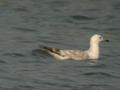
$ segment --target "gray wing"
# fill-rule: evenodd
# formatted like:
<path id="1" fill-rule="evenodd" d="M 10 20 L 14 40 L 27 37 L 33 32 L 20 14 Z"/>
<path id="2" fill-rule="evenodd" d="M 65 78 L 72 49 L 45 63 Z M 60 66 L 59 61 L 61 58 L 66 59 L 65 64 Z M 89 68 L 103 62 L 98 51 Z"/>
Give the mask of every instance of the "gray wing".
<path id="1" fill-rule="evenodd" d="M 59 60 L 61 58 L 62 59 L 66 59 L 67 58 L 68 59 L 69 58 L 77 60 L 89 59 L 88 53 L 86 51 L 74 50 L 62 50 L 55 48 L 54 48 L 43 46 L 42 45 L 40 46 L 51 54 L 58 58 L 59 56 Z"/>
<path id="2" fill-rule="evenodd" d="M 67 56 L 68 56 L 73 59 L 78 60 L 89 59 L 89 56 L 87 52 L 86 51 L 76 50 L 61 50 L 61 54 Z"/>

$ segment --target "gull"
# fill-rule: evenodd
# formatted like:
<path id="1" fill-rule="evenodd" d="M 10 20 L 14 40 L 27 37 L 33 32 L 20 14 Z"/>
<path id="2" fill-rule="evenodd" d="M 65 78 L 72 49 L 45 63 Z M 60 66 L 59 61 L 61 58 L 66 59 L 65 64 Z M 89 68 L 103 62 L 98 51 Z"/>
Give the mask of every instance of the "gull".
<path id="1" fill-rule="evenodd" d="M 98 34 L 94 34 L 90 39 L 90 46 L 88 50 L 65 50 L 54 48 L 49 47 L 41 45 L 42 48 L 57 59 L 62 60 L 71 59 L 75 60 L 79 60 L 94 59 L 98 59 L 99 57 L 99 51 L 100 53 L 99 48 L 99 43 L 103 41 L 108 42 L 109 42 L 109 40 L 104 38 L 103 37 L 103 36 Z"/>

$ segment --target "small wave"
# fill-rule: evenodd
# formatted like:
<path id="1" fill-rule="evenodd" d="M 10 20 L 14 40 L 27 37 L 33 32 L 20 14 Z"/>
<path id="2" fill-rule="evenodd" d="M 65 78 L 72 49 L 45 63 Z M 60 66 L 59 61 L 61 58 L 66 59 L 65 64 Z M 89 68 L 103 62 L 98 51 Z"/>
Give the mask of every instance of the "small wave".
<path id="1" fill-rule="evenodd" d="M 94 76 L 98 77 L 96 76 L 103 77 L 107 77 L 116 78 L 120 78 L 119 76 L 115 76 L 109 73 L 103 72 L 89 72 L 87 73 L 82 74 L 85 75 L 90 76 Z"/>
<path id="2" fill-rule="evenodd" d="M 0 60 L 1 65 L 2 64 L 5 64 L 6 62 L 2 60 Z"/>
<path id="3" fill-rule="evenodd" d="M 26 89 L 24 88 L 29 89 L 35 89 L 35 87 L 28 85 L 20 85 L 15 88 L 20 89 L 24 89 L 22 88 Z"/>
<path id="4" fill-rule="evenodd" d="M 85 16 L 75 15 L 73 16 L 71 16 L 69 17 L 75 20 L 93 20 L 95 18 Z"/>
<path id="5" fill-rule="evenodd" d="M 28 28 L 16 27 L 15 29 L 20 31 L 23 32 L 37 32 L 37 30 Z"/>
<path id="6" fill-rule="evenodd" d="M 91 84 L 87 85 L 82 85 L 82 86 L 81 90 L 119 90 L 119 89 L 110 85 L 104 84 Z"/>
<path id="7" fill-rule="evenodd" d="M 26 8 L 20 7 L 22 8 L 16 8 L 13 10 L 20 12 L 28 12 L 30 11 Z"/>
<path id="8" fill-rule="evenodd" d="M 87 67 L 99 68 L 105 68 L 106 67 L 105 64 L 104 64 L 97 60 L 90 60 L 88 64 L 91 65 Z"/>
<path id="9" fill-rule="evenodd" d="M 33 51 L 31 52 L 33 56 L 40 56 L 43 55 L 41 56 L 45 55 L 43 56 L 49 55 L 50 56 L 48 53 L 40 49 L 33 49 L 35 50 L 31 50 Z"/>
<path id="10" fill-rule="evenodd" d="M 72 86 L 68 84 L 56 82 L 52 82 L 42 81 L 41 82 L 37 82 L 37 83 L 48 86 L 53 86 L 60 87 L 68 89 L 72 88 Z"/>
<path id="11" fill-rule="evenodd" d="M 25 55 L 21 53 L 4 53 L 3 55 L 7 56 L 20 57 L 24 57 Z"/>
<path id="12" fill-rule="evenodd" d="M 13 81 L 20 81 L 22 80 L 14 77 L 3 75 L 5 76 L 1 75 L 0 78 L 1 79 L 7 80 L 10 81 L 8 80 Z"/>

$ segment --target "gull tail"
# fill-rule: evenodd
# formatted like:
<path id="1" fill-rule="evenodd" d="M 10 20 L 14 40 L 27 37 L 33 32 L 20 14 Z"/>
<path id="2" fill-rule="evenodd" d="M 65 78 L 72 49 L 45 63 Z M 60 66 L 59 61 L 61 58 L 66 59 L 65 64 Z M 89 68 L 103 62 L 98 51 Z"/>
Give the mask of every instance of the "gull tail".
<path id="1" fill-rule="evenodd" d="M 50 53 L 54 53 L 60 55 L 60 50 L 56 48 L 53 48 L 42 45 L 39 46 Z"/>
<path id="2" fill-rule="evenodd" d="M 69 57 L 62 55 L 61 50 L 56 48 L 47 47 L 47 46 L 40 45 L 40 47 L 47 51 L 48 53 L 52 55 L 57 59 L 62 60 L 69 59 Z"/>

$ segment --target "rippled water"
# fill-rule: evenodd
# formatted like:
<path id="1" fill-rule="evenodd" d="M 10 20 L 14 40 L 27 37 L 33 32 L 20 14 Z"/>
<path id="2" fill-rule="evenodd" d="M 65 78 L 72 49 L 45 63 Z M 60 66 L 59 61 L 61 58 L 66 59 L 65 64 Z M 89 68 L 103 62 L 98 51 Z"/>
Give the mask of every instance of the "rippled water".
<path id="1" fill-rule="evenodd" d="M 120 90 L 120 1 L 118 0 L 0 0 L 0 61 L 0 90 Z M 60 61 L 55 59 L 51 56 L 44 52 L 40 50 L 39 46 L 40 44 L 59 48 L 66 49 L 87 49 L 89 46 L 89 38 L 96 33 L 101 34 L 112 42 L 106 43 L 101 43 L 100 47 L 101 47 L 100 59 L 95 61 L 96 60 L 86 60 L 80 61 L 70 60 Z"/>

